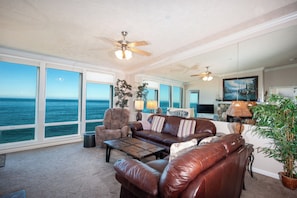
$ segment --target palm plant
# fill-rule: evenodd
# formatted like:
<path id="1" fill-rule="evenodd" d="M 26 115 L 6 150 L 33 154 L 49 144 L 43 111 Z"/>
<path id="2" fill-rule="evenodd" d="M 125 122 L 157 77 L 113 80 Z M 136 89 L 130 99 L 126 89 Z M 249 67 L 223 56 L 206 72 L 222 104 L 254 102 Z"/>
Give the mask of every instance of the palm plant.
<path id="1" fill-rule="evenodd" d="M 263 147 L 259 150 L 267 156 L 273 158 L 283 164 L 283 168 L 284 174 L 288 177 L 297 179 L 297 170 L 296 166 L 297 154 L 297 106 L 292 99 L 288 98 L 278 95 L 271 95 L 268 99 L 268 104 L 262 104 L 252 107 L 253 117 L 256 122 L 256 127 L 254 131 L 257 134 L 261 137 L 268 138 L 272 140 L 270 147 Z"/>
<path id="2" fill-rule="evenodd" d="M 143 83 L 136 88 L 138 89 L 136 93 L 136 98 L 140 98 L 141 99 L 146 100 L 146 99 L 148 92 L 147 87 L 148 83 Z"/>
<path id="3" fill-rule="evenodd" d="M 118 99 L 115 104 L 117 106 L 121 106 L 119 107 L 123 108 L 128 106 L 128 98 L 133 96 L 131 89 L 132 91 L 132 86 L 125 81 L 127 80 L 123 80 L 117 79 L 116 85 L 114 89 L 115 91 L 115 95 Z"/>

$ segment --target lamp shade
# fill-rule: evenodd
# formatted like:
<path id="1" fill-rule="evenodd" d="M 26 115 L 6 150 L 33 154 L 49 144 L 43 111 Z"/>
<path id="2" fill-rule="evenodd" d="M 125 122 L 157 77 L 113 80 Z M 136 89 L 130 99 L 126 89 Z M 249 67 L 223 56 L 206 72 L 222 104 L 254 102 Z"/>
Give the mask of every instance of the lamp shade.
<path id="1" fill-rule="evenodd" d="M 151 100 L 147 101 L 147 109 L 149 109 L 153 110 L 157 109 L 157 101 L 155 100 Z"/>
<path id="2" fill-rule="evenodd" d="M 140 111 L 144 109 L 144 101 L 142 100 L 135 100 L 134 106 L 136 108 L 134 109 Z"/>
<path id="3" fill-rule="evenodd" d="M 129 50 L 125 49 L 122 49 L 115 51 L 115 55 L 118 59 L 123 60 L 128 60 L 132 58 L 132 52 Z"/>
<path id="4" fill-rule="evenodd" d="M 248 107 L 248 103 L 244 101 L 233 101 L 229 107 L 226 112 L 227 115 L 235 117 L 252 117 L 252 113 L 250 111 Z"/>

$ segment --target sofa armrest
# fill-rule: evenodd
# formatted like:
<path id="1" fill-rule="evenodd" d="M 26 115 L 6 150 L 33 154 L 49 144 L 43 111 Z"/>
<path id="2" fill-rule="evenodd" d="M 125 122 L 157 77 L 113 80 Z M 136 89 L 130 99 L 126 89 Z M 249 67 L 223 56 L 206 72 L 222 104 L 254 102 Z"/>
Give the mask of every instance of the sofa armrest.
<path id="1" fill-rule="evenodd" d="M 140 131 L 143 130 L 143 127 L 141 122 L 135 121 L 131 123 L 130 126 L 132 133 L 136 131 Z"/>
<path id="2" fill-rule="evenodd" d="M 157 195 L 158 193 L 158 185 L 161 173 L 147 165 L 146 164 L 134 159 L 121 159 L 123 160 L 119 160 L 114 164 L 114 168 L 116 172 L 116 178 L 117 178 L 120 183 L 121 181 L 117 177 L 121 177 L 123 178 L 131 184 L 151 195 Z M 127 188 L 132 187 L 126 182 L 121 184 L 123 185 L 123 186 Z"/>
<path id="3" fill-rule="evenodd" d="M 95 127 L 96 134 L 98 134 L 102 131 L 106 129 L 104 125 L 99 125 Z"/>
<path id="4" fill-rule="evenodd" d="M 129 126 L 125 125 L 127 126 L 123 126 L 121 129 L 121 136 L 123 137 L 127 137 L 129 132 Z"/>

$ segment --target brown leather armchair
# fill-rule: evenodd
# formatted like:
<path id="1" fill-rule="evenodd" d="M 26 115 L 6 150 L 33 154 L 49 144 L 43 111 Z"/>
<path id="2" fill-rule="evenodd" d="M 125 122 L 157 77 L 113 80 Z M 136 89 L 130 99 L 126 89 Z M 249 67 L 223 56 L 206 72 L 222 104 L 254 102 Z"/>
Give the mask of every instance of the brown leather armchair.
<path id="1" fill-rule="evenodd" d="M 107 140 L 113 139 L 117 139 L 122 137 L 126 137 L 128 136 L 129 128 L 128 124 L 129 120 L 129 114 L 130 114 L 129 110 L 121 108 L 111 108 L 106 110 L 104 116 L 103 125 L 96 126 L 95 129 L 95 134 L 96 146 L 105 147 L 104 141 Z"/>

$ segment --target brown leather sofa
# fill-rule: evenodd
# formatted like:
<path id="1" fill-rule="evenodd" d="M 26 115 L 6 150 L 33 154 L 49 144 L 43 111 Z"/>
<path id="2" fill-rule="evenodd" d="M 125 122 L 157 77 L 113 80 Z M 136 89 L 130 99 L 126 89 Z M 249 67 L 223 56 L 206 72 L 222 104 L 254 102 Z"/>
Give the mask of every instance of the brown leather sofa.
<path id="1" fill-rule="evenodd" d="M 210 121 L 206 119 L 192 118 L 184 118 L 176 116 L 157 115 L 157 116 L 165 117 L 163 128 L 161 132 L 155 132 L 151 130 L 145 130 L 141 122 L 134 122 L 130 124 L 130 126 L 132 133 L 132 137 L 157 145 L 164 148 L 168 154 L 172 143 L 182 142 L 190 140 L 195 138 L 199 141 L 206 137 L 212 136 L 216 135 L 216 128 L 214 124 Z M 196 125 L 194 134 L 187 137 L 178 137 L 177 135 L 179 127 L 180 121 L 181 119 L 190 120 L 196 120 Z M 154 114 L 149 117 L 147 121 L 152 124 L 153 117 L 157 114 Z"/>
<path id="2" fill-rule="evenodd" d="M 119 160 L 113 165 L 116 172 L 115 177 L 121 184 L 121 192 L 120 197 L 123 198 L 127 197 L 132 198 L 137 197 L 141 198 L 150 197 L 178 197 L 215 198 L 223 197 L 232 198 L 239 198 L 244 184 L 244 177 L 249 156 L 253 153 L 253 149 L 251 145 L 245 144 L 244 140 L 240 134 L 231 134 L 220 137 L 214 142 L 196 147 L 180 155 L 171 161 L 164 159 L 155 160 L 145 163 L 132 159 L 125 159 Z"/>

